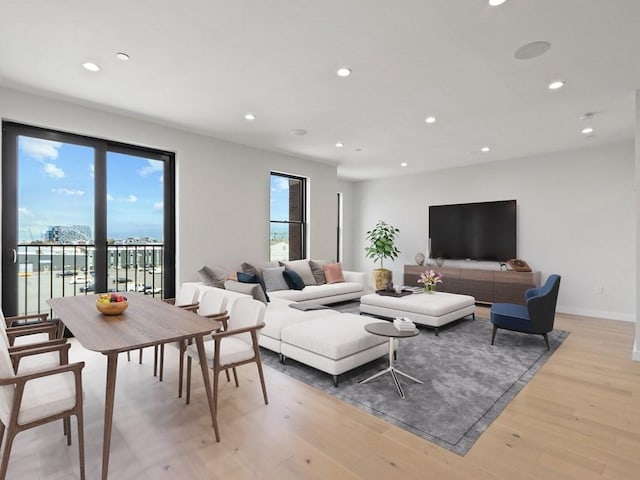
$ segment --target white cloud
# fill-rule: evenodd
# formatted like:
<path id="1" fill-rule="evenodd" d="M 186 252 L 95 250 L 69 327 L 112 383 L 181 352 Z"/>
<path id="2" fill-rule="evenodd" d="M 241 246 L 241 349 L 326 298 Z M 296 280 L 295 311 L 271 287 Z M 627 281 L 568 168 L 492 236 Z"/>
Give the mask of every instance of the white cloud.
<path id="1" fill-rule="evenodd" d="M 148 160 L 148 165 L 138 170 L 138 172 L 141 176 L 147 176 L 154 173 L 159 172 L 163 173 L 164 169 L 164 162 L 156 160 Z"/>
<path id="2" fill-rule="evenodd" d="M 289 180 L 285 178 L 280 177 L 275 179 L 274 185 L 275 189 L 280 190 L 288 190 L 289 186 Z"/>
<path id="3" fill-rule="evenodd" d="M 114 198 L 111 194 L 107 194 L 107 201 L 113 201 L 114 199 Z"/>
<path id="4" fill-rule="evenodd" d="M 30 217 L 34 217 L 34 214 L 27 208 L 26 208 L 23 207 L 18 209 L 19 214 L 25 216 Z"/>
<path id="5" fill-rule="evenodd" d="M 137 202 L 138 198 L 137 197 L 133 195 L 130 195 L 126 198 L 122 199 L 122 201 L 126 202 L 133 203 Z"/>
<path id="6" fill-rule="evenodd" d="M 156 201 L 153 205 L 153 208 L 157 210 L 162 210 L 163 208 L 163 202 L 161 201 L 157 202 Z"/>
<path id="7" fill-rule="evenodd" d="M 45 163 L 44 166 L 44 172 L 49 176 L 56 178 L 63 178 L 66 176 L 65 175 L 64 171 L 55 165 L 51 163 Z"/>
<path id="8" fill-rule="evenodd" d="M 40 161 L 45 160 L 56 160 L 59 154 L 58 149 L 62 147 L 62 142 L 56 142 L 47 140 L 28 137 L 20 137 L 19 146 L 20 149 L 29 156 Z"/>
<path id="9" fill-rule="evenodd" d="M 50 190 L 53 191 L 51 192 L 62 194 L 74 196 L 83 196 L 85 192 L 80 190 L 73 190 L 65 188 L 55 188 Z"/>

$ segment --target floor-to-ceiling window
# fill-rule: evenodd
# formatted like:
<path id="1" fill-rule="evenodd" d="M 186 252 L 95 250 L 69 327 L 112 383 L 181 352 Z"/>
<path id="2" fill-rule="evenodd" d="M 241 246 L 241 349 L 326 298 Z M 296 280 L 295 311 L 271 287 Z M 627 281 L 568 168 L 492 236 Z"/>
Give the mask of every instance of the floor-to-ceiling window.
<path id="1" fill-rule="evenodd" d="M 3 249 L 2 298 L 3 311 L 8 315 L 47 311 L 46 298 L 112 291 L 134 291 L 157 296 L 172 296 L 175 275 L 174 164 L 174 154 L 92 138 L 12 123 L 3 122 L 2 186 L 2 245 Z"/>
<path id="2" fill-rule="evenodd" d="M 270 178 L 270 261 L 280 260 L 285 261 L 302 259 L 306 257 L 306 179 L 281 173 L 272 172 Z"/>

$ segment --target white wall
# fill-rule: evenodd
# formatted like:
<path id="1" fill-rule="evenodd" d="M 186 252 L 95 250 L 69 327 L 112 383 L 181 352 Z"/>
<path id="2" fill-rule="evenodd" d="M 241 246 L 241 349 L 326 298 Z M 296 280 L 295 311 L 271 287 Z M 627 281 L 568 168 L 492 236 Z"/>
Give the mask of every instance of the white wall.
<path id="1" fill-rule="evenodd" d="M 269 258 L 269 172 L 273 170 L 308 177 L 310 201 L 310 255 L 314 258 L 334 258 L 336 250 L 336 202 L 337 178 L 336 167 L 250 148 L 128 117 L 99 110 L 0 88 L 0 118 L 7 120 L 74 133 L 175 152 L 177 173 L 177 281 L 197 280 L 197 268 L 203 265 L 218 265 L 232 270 L 237 269 L 242 261 L 261 263 Z"/>
<path id="2" fill-rule="evenodd" d="M 416 252 L 425 252 L 428 236 L 428 205 L 517 199 L 518 232 L 517 253 L 536 270 L 540 270 L 544 281 L 550 273 L 559 273 L 562 277 L 557 311 L 635 322 L 636 300 L 635 268 L 636 263 L 634 193 L 634 146 L 632 142 L 623 143 L 467 167 L 387 179 L 358 182 L 354 184 L 354 209 L 359 215 L 354 226 L 354 252 L 356 269 L 370 272 L 374 265 L 363 253 L 365 232 L 381 219 L 400 229 L 398 247 L 402 253 L 399 259 L 385 267 L 393 269 L 395 283 L 402 282 L 403 264 L 413 263 Z M 468 266 L 498 267 L 497 263 L 456 262 Z M 603 294 L 595 294 L 595 285 L 603 286 Z"/>
<path id="3" fill-rule="evenodd" d="M 353 250 L 354 240 L 354 219 L 358 217 L 358 213 L 354 209 L 354 203 L 353 182 L 339 180 L 337 190 L 342 193 L 343 199 L 343 268 L 347 270 L 352 270 L 356 267 L 354 260 L 356 257 Z"/>
<path id="4" fill-rule="evenodd" d="M 635 152 L 635 225 L 635 248 L 636 258 L 635 273 L 636 285 L 640 276 L 640 248 L 640 90 L 636 90 L 635 95 Z M 637 361 L 640 361 L 640 318 L 636 318 L 636 332 L 632 358 Z M 640 295 L 636 295 L 636 312 L 640 312 Z"/>

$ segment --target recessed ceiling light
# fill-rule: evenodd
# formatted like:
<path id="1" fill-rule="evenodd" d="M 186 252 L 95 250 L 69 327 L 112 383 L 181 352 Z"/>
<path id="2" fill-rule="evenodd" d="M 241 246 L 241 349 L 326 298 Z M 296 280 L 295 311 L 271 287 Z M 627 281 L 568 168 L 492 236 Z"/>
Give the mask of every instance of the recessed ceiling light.
<path id="1" fill-rule="evenodd" d="M 551 90 L 556 90 L 561 88 L 565 85 L 564 81 L 558 80 L 556 81 L 554 81 L 549 84 L 548 87 Z"/>
<path id="2" fill-rule="evenodd" d="M 255 120 L 256 118 L 256 116 L 255 115 L 251 113 L 248 113 L 243 117 L 247 120 Z"/>
<path id="3" fill-rule="evenodd" d="M 488 2 L 490 6 L 499 6 L 506 2 L 506 0 L 489 0 Z"/>
<path id="4" fill-rule="evenodd" d="M 490 147 L 486 146 L 481 148 L 481 152 L 486 153 L 490 151 L 491 150 Z"/>
<path id="5" fill-rule="evenodd" d="M 308 131 L 304 129 L 293 129 L 289 131 L 292 135 L 299 136 L 304 136 L 308 134 Z"/>
<path id="6" fill-rule="evenodd" d="M 551 46 L 549 42 L 543 41 L 537 41 L 526 44 L 522 46 L 513 54 L 516 59 L 524 60 L 531 59 L 542 55 L 548 51 Z"/>
<path id="7" fill-rule="evenodd" d="M 97 64 L 90 62 L 86 62 L 81 65 L 85 68 L 85 69 L 92 72 L 96 72 L 100 70 L 100 68 Z"/>
<path id="8" fill-rule="evenodd" d="M 407 162 L 403 162 L 399 165 L 402 167 L 407 167 L 408 165 L 408 163 Z"/>
<path id="9" fill-rule="evenodd" d="M 435 123 L 437 121 L 436 117 L 432 116 L 430 116 L 425 119 L 425 121 L 426 123 L 431 124 Z"/>
<path id="10" fill-rule="evenodd" d="M 337 70 L 337 75 L 341 77 L 346 77 L 350 76 L 351 72 L 351 69 L 344 67 L 341 68 Z"/>
<path id="11" fill-rule="evenodd" d="M 334 145 L 338 148 L 340 148 L 344 147 L 344 146 L 343 142 L 338 142 Z"/>
<path id="12" fill-rule="evenodd" d="M 362 149 L 360 148 L 356 148 L 355 151 L 358 152 L 362 152 Z"/>
<path id="13" fill-rule="evenodd" d="M 593 134 L 594 130 L 592 127 L 587 127 L 582 130 L 582 134 L 589 135 L 589 134 Z"/>
<path id="14" fill-rule="evenodd" d="M 129 55 L 123 52 L 120 52 L 116 53 L 116 58 L 117 58 L 122 61 L 128 61 L 130 57 L 129 56 Z"/>

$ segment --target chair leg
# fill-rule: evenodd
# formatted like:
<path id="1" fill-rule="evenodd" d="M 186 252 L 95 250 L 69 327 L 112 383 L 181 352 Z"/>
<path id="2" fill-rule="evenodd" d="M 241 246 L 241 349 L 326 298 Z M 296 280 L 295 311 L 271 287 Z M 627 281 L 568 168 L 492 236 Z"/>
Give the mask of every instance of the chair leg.
<path id="1" fill-rule="evenodd" d="M 550 347 L 548 339 L 548 337 L 547 333 L 544 333 L 543 336 L 546 346 L 548 351 L 550 351 Z"/>
<path id="2" fill-rule="evenodd" d="M 183 339 L 179 344 L 179 356 L 180 354 L 179 363 L 179 377 L 178 394 L 178 398 L 182 398 L 183 384 L 184 362 L 184 357 L 186 348 L 186 344 Z"/>
<path id="3" fill-rule="evenodd" d="M 10 426 L 7 430 L 7 436 L 5 446 L 2 453 L 2 459 L 0 465 L 0 479 L 5 479 L 8 467 L 9 459 L 14 438 L 15 434 Z"/>
<path id="4" fill-rule="evenodd" d="M 192 359 L 189 355 L 187 358 L 187 368 L 186 389 L 186 404 L 190 404 L 191 382 L 191 373 Z"/>
<path id="5" fill-rule="evenodd" d="M 164 344 L 160 344 L 159 365 L 159 381 L 162 382 L 163 380 L 164 358 Z"/>
<path id="6" fill-rule="evenodd" d="M 229 371 L 227 368 L 225 371 L 227 382 L 230 382 L 230 376 Z"/>
<path id="7" fill-rule="evenodd" d="M 496 335 L 498 329 L 497 326 L 493 325 L 492 336 L 491 344 L 493 347 L 495 339 Z"/>
<path id="8" fill-rule="evenodd" d="M 84 438 L 83 417 L 82 406 L 80 406 L 79 411 L 76 416 L 78 435 L 78 440 L 80 472 L 80 476 L 81 480 L 85 480 L 85 461 L 84 442 Z"/>
<path id="9" fill-rule="evenodd" d="M 235 385 L 237 387 L 239 387 L 239 385 L 237 373 L 236 367 L 233 367 L 232 369 L 234 377 Z"/>
<path id="10" fill-rule="evenodd" d="M 214 365 L 213 374 L 213 398 L 214 410 L 217 418 L 218 406 L 217 402 L 218 398 L 219 374 L 220 372 L 219 367 L 218 365 Z"/>
<path id="11" fill-rule="evenodd" d="M 1 421 L 0 423 L 0 447 L 1 447 L 3 442 L 5 430 L 5 427 L 3 423 Z"/>
<path id="12" fill-rule="evenodd" d="M 139 364 L 142 364 L 143 354 L 143 350 L 141 347 L 139 350 Z"/>
<path id="13" fill-rule="evenodd" d="M 127 353 L 127 361 L 131 362 L 129 361 L 131 361 L 130 351 L 125 352 Z"/>
<path id="14" fill-rule="evenodd" d="M 63 419 L 64 429 L 66 432 L 65 434 L 67 438 L 67 445 L 70 446 L 72 442 L 71 431 L 71 421 L 69 416 L 68 416 Z"/>
<path id="15" fill-rule="evenodd" d="M 157 376 L 158 357 L 158 347 L 156 344 L 154 347 L 154 364 L 153 375 L 154 377 Z"/>
<path id="16" fill-rule="evenodd" d="M 261 360 L 258 356 L 258 358 L 256 362 L 258 370 L 259 378 L 260 378 L 263 395 L 265 403 L 265 405 L 268 405 L 268 400 L 265 381 L 262 366 Z M 334 383 L 336 387 L 337 385 L 338 377 L 336 374 L 334 377 Z"/>

